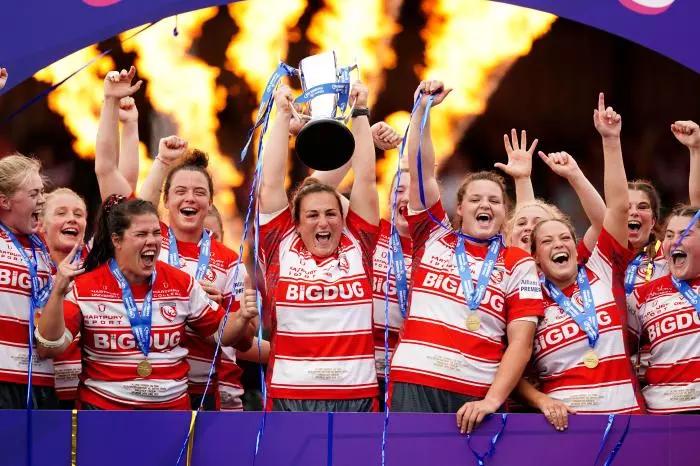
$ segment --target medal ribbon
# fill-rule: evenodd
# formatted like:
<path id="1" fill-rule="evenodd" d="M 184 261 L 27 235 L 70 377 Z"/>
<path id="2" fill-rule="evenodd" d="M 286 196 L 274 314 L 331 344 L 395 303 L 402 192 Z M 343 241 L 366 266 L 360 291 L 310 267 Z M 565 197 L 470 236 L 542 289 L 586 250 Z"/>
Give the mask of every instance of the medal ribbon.
<path id="1" fill-rule="evenodd" d="M 678 240 L 674 244 L 671 249 L 672 250 L 678 247 L 685 238 L 690 232 L 690 231 L 700 219 L 700 209 L 692 218 L 688 225 L 682 232 Z"/>
<path id="2" fill-rule="evenodd" d="M 488 451 L 484 454 L 480 454 L 472 447 L 471 443 L 471 439 L 472 435 L 467 435 L 467 444 L 475 458 L 477 462 L 478 466 L 485 466 L 485 460 L 490 457 L 495 453 L 496 444 L 503 432 L 506 426 L 507 417 L 507 413 L 502 413 L 501 416 L 502 423 L 499 429 L 496 433 L 491 439 L 490 444 Z"/>
<path id="3" fill-rule="evenodd" d="M 121 290 L 123 303 L 126 309 L 127 316 L 130 322 L 132 332 L 135 338 L 137 345 L 142 353 L 147 357 L 150 349 L 150 338 L 152 318 L 152 299 L 153 287 L 156 277 L 156 272 L 154 271 L 151 277 L 150 284 L 150 288 L 144 299 L 143 307 L 140 313 L 132 293 L 130 285 L 119 268 L 113 257 L 109 261 L 109 268 L 113 276 L 117 282 Z"/>
<path id="4" fill-rule="evenodd" d="M 500 251 L 501 245 L 500 239 L 492 240 L 489 245 L 487 254 L 478 276 L 476 290 L 474 289 L 468 259 L 465 248 L 463 238 L 459 236 L 455 250 L 455 261 L 461 280 L 462 290 L 464 294 L 465 302 L 471 311 L 475 311 L 478 307 L 485 294 L 490 277 L 495 266 L 498 255 Z"/>
<path id="5" fill-rule="evenodd" d="M 344 99 L 347 103 L 349 92 L 349 82 L 338 82 L 334 83 L 326 83 L 315 86 L 308 89 L 295 99 L 294 103 L 298 104 L 305 103 L 321 95 L 328 94 L 338 94 L 340 100 L 340 96 L 344 96 Z"/>
<path id="6" fill-rule="evenodd" d="M 594 301 L 585 267 L 579 266 L 576 279 L 583 302 L 583 308 L 579 308 L 567 297 L 563 293 L 559 288 L 546 278 L 545 285 L 550 295 L 564 312 L 572 318 L 587 335 L 590 348 L 594 348 L 599 337 L 598 324 Z"/>
<path id="7" fill-rule="evenodd" d="M 641 263 L 646 255 L 644 252 L 641 252 L 631 261 L 626 270 L 624 282 L 625 295 L 629 296 L 634 290 L 634 286 L 636 281 L 636 275 L 639 267 Z M 650 263 L 651 265 L 651 258 Z"/>
<path id="8" fill-rule="evenodd" d="M 698 295 L 688 283 L 687 281 L 677 279 L 675 276 L 671 275 L 671 279 L 674 286 L 695 309 L 697 314 L 700 316 L 700 299 Z"/>
<path id="9" fill-rule="evenodd" d="M 391 271 L 394 275 L 397 298 L 401 314 L 404 319 L 406 318 L 408 303 L 408 283 L 406 267 L 400 239 L 397 229 L 393 225 L 389 239 L 390 255 Z M 387 294 L 388 292 L 388 281 L 387 279 Z"/>
<path id="10" fill-rule="evenodd" d="M 211 237 L 206 229 L 204 229 L 200 242 L 199 249 L 198 263 L 196 270 L 195 277 L 198 281 L 204 278 L 208 267 L 211 255 Z M 169 228 L 168 242 L 169 246 L 168 259 L 168 263 L 176 268 L 180 268 L 179 254 L 177 246 L 177 241 L 172 228 Z"/>

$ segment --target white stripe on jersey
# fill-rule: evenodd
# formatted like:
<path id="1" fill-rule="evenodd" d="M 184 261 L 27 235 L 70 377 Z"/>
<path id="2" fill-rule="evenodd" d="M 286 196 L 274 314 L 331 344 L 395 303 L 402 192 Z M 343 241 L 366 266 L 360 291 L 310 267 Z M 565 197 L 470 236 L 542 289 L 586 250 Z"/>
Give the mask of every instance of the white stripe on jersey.
<path id="1" fill-rule="evenodd" d="M 349 388 L 367 388 L 376 386 L 376 374 L 374 368 L 374 358 L 362 356 L 354 358 L 340 358 L 334 359 L 326 358 L 300 359 L 283 357 L 276 355 L 271 382 L 271 386 L 298 389 L 320 388 L 338 390 Z"/>
<path id="2" fill-rule="evenodd" d="M 582 387 L 571 387 L 561 388 L 551 391 L 548 395 L 553 398 L 562 401 L 568 406 L 580 412 L 591 414 L 599 413 L 603 414 L 631 412 L 639 411 L 639 406 L 634 391 L 632 383 L 624 383 L 622 384 L 613 384 L 609 386 L 602 385 Z"/>

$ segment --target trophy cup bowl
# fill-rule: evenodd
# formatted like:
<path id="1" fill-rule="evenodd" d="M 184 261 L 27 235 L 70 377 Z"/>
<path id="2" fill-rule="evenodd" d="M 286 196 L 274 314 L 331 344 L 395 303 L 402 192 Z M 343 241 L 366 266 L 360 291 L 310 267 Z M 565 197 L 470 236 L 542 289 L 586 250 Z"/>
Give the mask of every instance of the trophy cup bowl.
<path id="1" fill-rule="evenodd" d="M 310 115 L 309 120 L 299 132 L 296 138 L 295 150 L 300 160 L 306 165 L 314 170 L 327 171 L 341 167 L 349 161 L 352 156 L 355 145 L 354 138 L 349 128 L 345 124 L 345 118 L 336 116 L 338 104 L 338 94 L 323 94 L 312 98 L 309 102 Z M 338 74 L 335 53 L 331 51 L 311 56 L 302 60 L 299 66 L 299 74 L 302 85 L 304 91 L 320 85 L 338 82 Z"/>

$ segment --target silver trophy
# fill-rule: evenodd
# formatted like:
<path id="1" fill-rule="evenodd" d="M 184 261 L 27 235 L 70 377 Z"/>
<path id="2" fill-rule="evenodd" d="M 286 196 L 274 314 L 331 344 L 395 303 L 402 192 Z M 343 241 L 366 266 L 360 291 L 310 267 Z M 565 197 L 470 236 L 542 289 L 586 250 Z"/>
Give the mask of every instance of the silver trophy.
<path id="1" fill-rule="evenodd" d="M 299 75 L 306 100 L 302 100 L 308 107 L 302 115 L 294 111 L 295 117 L 307 121 L 297 135 L 295 149 L 298 156 L 303 163 L 314 170 L 328 171 L 341 167 L 350 160 L 356 143 L 350 130 L 346 125 L 349 117 L 342 114 L 348 102 L 349 86 L 349 68 L 338 70 L 335 53 L 331 51 L 303 58 L 299 66 Z M 347 88 L 343 85 L 348 82 Z"/>

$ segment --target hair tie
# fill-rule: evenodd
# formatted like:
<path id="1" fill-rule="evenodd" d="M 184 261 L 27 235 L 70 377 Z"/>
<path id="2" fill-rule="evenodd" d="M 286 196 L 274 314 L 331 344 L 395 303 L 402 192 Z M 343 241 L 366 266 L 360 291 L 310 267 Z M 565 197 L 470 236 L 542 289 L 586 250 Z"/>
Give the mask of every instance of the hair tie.
<path id="1" fill-rule="evenodd" d="M 104 210 L 108 215 L 116 205 L 120 204 L 128 199 L 124 196 L 119 194 L 111 194 L 106 200 L 104 206 Z"/>

